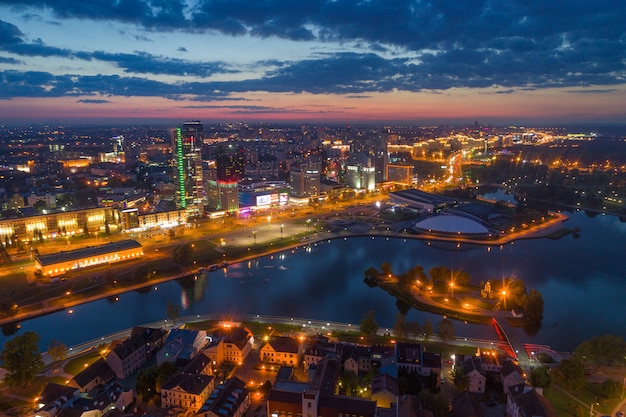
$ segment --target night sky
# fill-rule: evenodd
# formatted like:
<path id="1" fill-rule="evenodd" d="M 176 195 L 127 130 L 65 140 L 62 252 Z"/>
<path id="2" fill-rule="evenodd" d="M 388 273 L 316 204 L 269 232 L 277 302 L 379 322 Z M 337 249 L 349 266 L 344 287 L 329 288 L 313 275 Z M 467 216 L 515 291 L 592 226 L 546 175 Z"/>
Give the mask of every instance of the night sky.
<path id="1" fill-rule="evenodd" d="M 0 124 L 18 120 L 179 119 L 242 121 L 433 122 L 515 124 L 588 123 L 626 123 L 626 3 L 622 0 L 581 1 L 577 0 L 113 0 L 0 0 Z"/>

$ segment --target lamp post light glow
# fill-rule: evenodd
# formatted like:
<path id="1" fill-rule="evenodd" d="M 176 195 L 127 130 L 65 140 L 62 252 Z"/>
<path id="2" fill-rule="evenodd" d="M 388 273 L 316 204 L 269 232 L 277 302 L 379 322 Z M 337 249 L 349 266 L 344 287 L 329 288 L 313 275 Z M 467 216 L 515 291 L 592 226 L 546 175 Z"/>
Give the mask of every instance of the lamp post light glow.
<path id="1" fill-rule="evenodd" d="M 507 307 L 506 300 L 507 291 L 505 290 L 503 290 L 502 293 L 502 295 L 504 303 L 504 309 L 506 310 Z"/>

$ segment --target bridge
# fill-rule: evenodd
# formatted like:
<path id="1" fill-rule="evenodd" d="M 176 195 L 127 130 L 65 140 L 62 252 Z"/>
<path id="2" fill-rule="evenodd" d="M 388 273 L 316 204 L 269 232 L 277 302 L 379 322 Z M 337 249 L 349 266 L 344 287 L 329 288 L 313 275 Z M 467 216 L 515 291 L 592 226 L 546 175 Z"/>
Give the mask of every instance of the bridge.
<path id="1" fill-rule="evenodd" d="M 525 346 L 512 326 L 508 323 L 504 317 L 493 317 L 493 324 L 497 333 L 501 340 L 507 342 L 511 349 L 508 353 L 517 359 L 521 367 L 524 368 L 532 367 L 533 364 L 531 359 Z"/>

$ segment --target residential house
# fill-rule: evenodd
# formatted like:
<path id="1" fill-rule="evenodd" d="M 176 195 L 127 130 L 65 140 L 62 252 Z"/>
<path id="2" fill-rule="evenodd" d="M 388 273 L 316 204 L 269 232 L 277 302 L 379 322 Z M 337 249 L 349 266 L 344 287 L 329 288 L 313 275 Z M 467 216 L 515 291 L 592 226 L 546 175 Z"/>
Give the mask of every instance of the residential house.
<path id="1" fill-rule="evenodd" d="M 117 378 L 123 379 L 130 375 L 145 364 L 147 361 L 147 351 L 144 339 L 141 334 L 135 334 L 125 339 L 125 340 L 113 347 L 106 357 L 106 362 L 113 371 Z"/>
<path id="2" fill-rule="evenodd" d="M 161 406 L 164 408 L 172 408 L 179 407 L 185 410 L 199 411 L 202 406 L 206 401 L 214 388 L 214 377 L 201 374 L 189 374 L 180 372 L 175 374 L 166 381 L 161 387 Z"/>
<path id="3" fill-rule="evenodd" d="M 342 363 L 344 372 L 353 372 L 358 375 L 359 372 L 368 372 L 372 367 L 370 348 L 365 346 L 349 345 L 345 345 L 342 354 Z"/>
<path id="4" fill-rule="evenodd" d="M 153 328 L 137 326 L 131 330 L 131 336 L 138 334 L 142 335 L 144 342 L 146 346 L 146 353 L 149 355 L 155 352 L 163 346 L 166 339 L 170 331 L 160 328 Z"/>
<path id="5" fill-rule="evenodd" d="M 157 364 L 160 365 L 165 362 L 189 362 L 208 342 L 206 331 L 200 330 L 193 330 L 174 328 L 170 332 L 163 346 L 157 353 Z"/>
<path id="6" fill-rule="evenodd" d="M 301 383 L 279 384 L 279 388 L 273 386 L 268 395 L 266 415 L 280 417 L 296 416 L 311 417 L 335 417 L 340 416 L 375 417 L 377 409 L 376 402 L 349 396 L 335 395 L 336 386 L 339 378 L 340 366 L 338 361 L 326 357 L 315 366 L 315 373 L 308 385 Z"/>
<path id="7" fill-rule="evenodd" d="M 441 355 L 437 353 L 427 352 L 422 352 L 422 361 L 421 376 L 428 376 L 432 373 L 436 374 L 438 377 L 442 375 L 442 368 Z"/>
<path id="8" fill-rule="evenodd" d="M 97 386 L 106 384 L 116 376 L 107 363 L 102 357 L 95 362 L 76 375 L 71 380 L 68 385 L 74 387 L 79 388 L 81 392 L 89 392 Z"/>
<path id="9" fill-rule="evenodd" d="M 523 371 L 520 366 L 516 364 L 509 360 L 503 362 L 501 370 L 501 379 L 503 387 L 503 391 L 506 395 L 509 391 L 509 388 L 513 386 L 521 384 L 525 384 L 526 379 Z"/>
<path id="10" fill-rule="evenodd" d="M 396 344 L 396 366 L 398 370 L 402 370 L 408 373 L 415 373 L 421 376 L 423 359 L 421 344 L 415 343 L 410 343 L 400 342 Z"/>
<path id="11" fill-rule="evenodd" d="M 35 411 L 31 416 L 50 417 L 55 416 L 61 408 L 71 403 L 80 392 L 78 388 L 54 383 L 48 383 L 37 399 Z"/>
<path id="12" fill-rule="evenodd" d="M 289 366 L 298 366 L 301 349 L 301 345 L 297 339 L 284 336 L 273 336 L 260 348 L 260 360 L 265 363 L 286 365 Z"/>
<path id="13" fill-rule="evenodd" d="M 546 398 L 531 387 L 518 385 L 511 387 L 507 395 L 507 409 L 506 413 L 507 417 L 524 417 L 528 416 L 539 417 L 557 417 L 558 415 L 551 404 Z"/>
<path id="14" fill-rule="evenodd" d="M 483 372 L 480 362 L 480 358 L 476 356 L 472 356 L 465 360 L 461 366 L 463 367 L 463 374 L 467 376 L 469 381 L 468 392 L 475 394 L 481 394 L 485 392 L 486 382 L 486 377 Z"/>
<path id="15" fill-rule="evenodd" d="M 372 379 L 371 386 L 371 400 L 376 402 L 378 408 L 390 408 L 392 403 L 397 402 L 397 398 L 399 394 L 399 389 L 398 380 L 387 374 L 379 374 Z"/>
<path id="16" fill-rule="evenodd" d="M 245 382 L 235 376 L 216 387 L 207 400 L 196 414 L 196 417 L 243 417 L 250 406 L 251 400 L 249 391 L 247 390 Z"/>
<path id="17" fill-rule="evenodd" d="M 464 391 L 454 396 L 451 400 L 451 411 L 448 417 L 482 417 L 483 414 L 477 401 L 472 397 L 468 391 Z"/>
<path id="18" fill-rule="evenodd" d="M 182 372 L 191 374 L 195 374 L 212 375 L 212 361 L 203 351 L 197 355 L 183 368 Z"/>
<path id="19" fill-rule="evenodd" d="M 499 373 L 502 365 L 500 359 L 499 355 L 498 355 L 493 352 L 481 352 L 480 357 L 481 368 L 484 372 Z"/>

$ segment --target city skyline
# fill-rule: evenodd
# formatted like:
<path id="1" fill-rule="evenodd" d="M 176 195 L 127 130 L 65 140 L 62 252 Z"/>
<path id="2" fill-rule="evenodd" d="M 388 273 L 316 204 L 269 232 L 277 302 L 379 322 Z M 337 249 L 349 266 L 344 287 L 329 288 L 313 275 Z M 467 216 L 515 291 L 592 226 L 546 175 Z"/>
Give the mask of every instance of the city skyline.
<path id="1" fill-rule="evenodd" d="M 193 119 L 227 121 L 250 121 L 419 122 L 544 124 L 549 123 L 624 123 L 626 116 L 622 103 L 626 90 L 626 41 L 622 22 L 626 16 L 626 5 L 620 2 L 508 2 L 501 4 L 486 1 L 437 3 L 388 1 L 315 0 L 304 3 L 281 0 L 260 2 L 212 0 L 185 1 L 127 0 L 90 4 L 74 1 L 16 0 L 0 3 L 0 122 L 58 120 L 62 123 L 99 120 Z"/>

